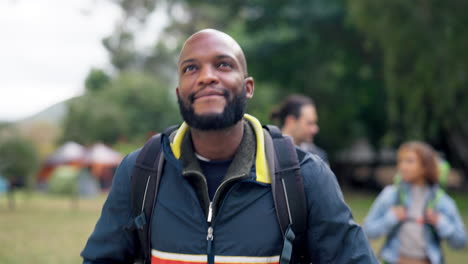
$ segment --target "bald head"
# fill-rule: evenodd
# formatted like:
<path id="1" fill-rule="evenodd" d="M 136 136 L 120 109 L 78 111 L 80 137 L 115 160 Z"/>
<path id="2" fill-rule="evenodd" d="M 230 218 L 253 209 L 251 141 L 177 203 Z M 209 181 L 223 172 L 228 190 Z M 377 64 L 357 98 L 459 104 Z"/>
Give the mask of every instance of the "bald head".
<path id="1" fill-rule="evenodd" d="M 233 53 L 242 68 L 244 74 L 244 78 L 248 76 L 247 65 L 246 61 L 245 56 L 240 46 L 232 37 L 225 33 L 214 29 L 204 29 L 197 32 L 192 35 L 185 41 L 181 51 L 179 55 L 178 64 L 179 66 L 183 60 L 187 58 L 191 54 L 187 54 L 190 47 L 196 44 L 201 41 L 205 41 L 208 39 L 214 40 L 218 42 L 224 46 L 227 50 L 227 52 Z"/>

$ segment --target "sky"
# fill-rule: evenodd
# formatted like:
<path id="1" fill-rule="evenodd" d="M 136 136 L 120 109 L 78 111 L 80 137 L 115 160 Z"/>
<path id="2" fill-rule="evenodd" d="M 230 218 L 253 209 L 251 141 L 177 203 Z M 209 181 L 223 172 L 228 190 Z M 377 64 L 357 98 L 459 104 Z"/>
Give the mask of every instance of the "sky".
<path id="1" fill-rule="evenodd" d="M 1 0 L 0 5 L 0 121 L 14 121 L 27 117 L 63 100 L 82 94 L 84 90 L 84 80 L 91 67 L 109 67 L 108 55 L 101 43 L 101 39 L 111 34 L 116 23 L 120 17 L 120 9 L 107 0 Z"/>

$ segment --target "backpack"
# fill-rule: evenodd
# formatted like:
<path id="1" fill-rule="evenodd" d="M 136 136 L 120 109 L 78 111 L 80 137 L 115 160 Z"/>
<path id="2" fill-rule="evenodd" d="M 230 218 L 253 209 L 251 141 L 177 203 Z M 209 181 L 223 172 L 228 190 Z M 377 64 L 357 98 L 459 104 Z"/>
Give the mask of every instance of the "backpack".
<path id="1" fill-rule="evenodd" d="M 425 210 L 428 209 L 433 209 L 437 203 L 444 194 L 447 187 L 447 182 L 448 176 L 450 172 L 450 165 L 447 161 L 443 159 L 439 159 L 437 164 L 438 168 L 439 175 L 438 184 L 434 192 L 432 192 L 430 197 L 425 206 Z M 394 178 L 394 184 L 397 189 L 396 205 L 404 206 L 407 198 L 402 186 L 402 176 L 398 172 Z M 432 232 L 436 238 L 436 240 L 440 240 L 436 231 L 431 227 Z"/>
<path id="2" fill-rule="evenodd" d="M 428 200 L 425 205 L 424 210 L 429 209 L 434 209 L 437 203 L 442 197 L 446 192 L 440 187 L 438 185 L 434 191 L 433 189 Z M 396 197 L 395 206 L 405 206 L 407 196 L 403 189 L 402 182 L 400 178 L 399 180 L 394 183 L 397 189 Z M 391 238 L 397 235 L 402 223 L 399 223 L 391 230 L 387 236 L 386 240 L 381 249 L 383 249 L 388 242 L 389 242 Z M 430 230 L 436 241 L 440 244 L 440 238 L 437 232 L 433 226 L 429 225 Z M 404 220 L 407 221 L 414 221 L 414 219 L 410 220 Z"/>
<path id="3" fill-rule="evenodd" d="M 307 154 L 295 147 L 289 137 L 283 137 L 279 128 L 271 125 L 262 126 L 270 135 L 273 142 L 275 157 L 275 166 L 271 181 L 273 195 L 278 221 L 283 234 L 284 242 L 279 264 L 298 263 L 310 263 L 307 248 L 306 232 L 307 228 L 307 211 L 303 180 L 299 170 L 299 160 Z M 137 157 L 131 180 L 131 196 L 133 221 L 131 230 L 137 233 L 134 240 L 137 250 L 137 263 L 150 263 L 151 251 L 150 239 L 151 235 L 150 225 L 164 161 L 162 153 L 162 135 L 169 137 L 172 132 L 176 130 L 178 126 L 174 126 L 167 129 L 161 134 L 157 134 L 147 141 Z"/>

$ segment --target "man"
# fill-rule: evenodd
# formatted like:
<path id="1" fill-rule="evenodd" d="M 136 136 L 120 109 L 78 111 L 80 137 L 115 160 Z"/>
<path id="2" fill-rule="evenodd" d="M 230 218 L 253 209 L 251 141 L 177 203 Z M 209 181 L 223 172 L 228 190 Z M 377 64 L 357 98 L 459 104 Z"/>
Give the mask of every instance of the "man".
<path id="1" fill-rule="evenodd" d="M 170 137 L 173 142 L 161 141 L 165 162 L 150 224 L 151 263 L 278 263 L 284 241 L 275 213 L 269 174 L 259 169 L 265 165 L 264 140 L 261 126 L 255 118 L 244 114 L 246 101 L 254 95 L 254 79 L 248 76 L 245 58 L 240 46 L 229 36 L 219 31 L 208 29 L 197 32 L 187 39 L 183 47 L 178 60 L 179 85 L 176 89 L 181 113 L 186 122 Z M 330 170 L 322 161 L 309 155 L 301 161 L 301 170 L 307 195 L 307 212 L 310 217 L 307 226 L 307 247 L 313 263 L 378 263 L 361 228 L 355 223 Z M 132 170 L 139 152 L 139 149 L 124 159 L 116 172 L 111 190 L 95 229 L 82 253 L 85 263 L 132 263 L 138 250 L 135 246 L 135 237 L 123 230 L 133 221 L 131 214 L 130 185 Z"/>
<path id="2" fill-rule="evenodd" d="M 315 105 L 311 98 L 301 95 L 291 95 L 284 100 L 275 111 L 272 112 L 271 117 L 274 120 L 278 120 L 283 134 L 291 136 L 295 144 L 306 151 L 317 155 L 323 160 L 328 163 L 328 160 L 326 152 L 314 144 L 313 140 L 315 136 L 319 131 L 318 121 L 318 117 Z"/>

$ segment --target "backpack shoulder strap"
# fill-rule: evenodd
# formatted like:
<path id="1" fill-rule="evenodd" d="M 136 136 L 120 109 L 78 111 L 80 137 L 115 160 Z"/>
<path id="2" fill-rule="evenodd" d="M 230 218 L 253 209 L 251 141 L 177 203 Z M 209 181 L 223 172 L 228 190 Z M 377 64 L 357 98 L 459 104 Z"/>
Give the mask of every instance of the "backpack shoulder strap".
<path id="1" fill-rule="evenodd" d="M 407 194 L 404 189 L 403 186 L 402 182 L 401 181 L 395 184 L 394 185 L 396 189 L 396 197 L 395 206 L 406 206 L 407 200 Z"/>
<path id="2" fill-rule="evenodd" d="M 439 186 L 436 186 L 433 194 L 431 194 L 431 197 L 428 202 L 426 207 L 429 209 L 435 209 L 435 208 L 437 204 L 443 196 L 444 196 L 445 192 L 443 188 Z"/>
<path id="3" fill-rule="evenodd" d="M 138 261 L 142 263 L 149 263 L 151 253 L 150 236 L 150 231 L 149 229 L 154 206 L 155 199 L 156 199 L 164 161 L 161 149 L 162 134 L 168 135 L 178 127 L 173 126 L 158 134 L 149 139 L 141 150 L 137 158 L 133 171 L 131 182 L 131 199 L 132 205 L 133 227 L 137 234 L 136 252 Z"/>
<path id="4" fill-rule="evenodd" d="M 439 180 L 438 178 L 439 186 L 441 189 L 445 189 L 447 188 L 448 180 L 451 169 L 450 163 L 446 160 L 444 159 L 440 159 L 438 162 Z"/>
<path id="5" fill-rule="evenodd" d="M 445 193 L 444 189 L 439 186 L 435 186 L 435 189 L 431 190 L 432 193 L 431 193 L 429 198 L 427 202 L 426 201 L 425 210 L 430 209 L 435 210 L 436 207 L 441 198 L 445 195 Z M 431 231 L 431 233 L 439 245 L 440 243 L 441 239 L 437 231 L 433 225 L 428 225 L 428 226 Z M 425 213 L 423 217 L 426 217 Z"/>
<path id="6" fill-rule="evenodd" d="M 304 153 L 296 148 L 289 137 L 284 137 L 278 127 L 270 125 L 263 126 L 269 133 L 272 139 L 275 151 L 275 173 L 272 179 L 272 184 L 273 196 L 279 224 L 284 235 L 284 242 L 283 251 L 280 259 L 280 263 L 308 263 L 307 240 L 307 210 L 303 179 L 299 169 L 300 169 L 298 156 L 303 157 Z"/>

